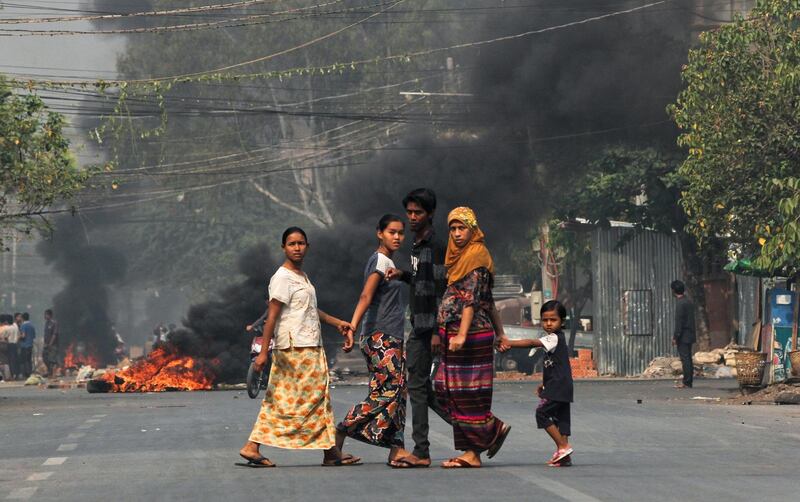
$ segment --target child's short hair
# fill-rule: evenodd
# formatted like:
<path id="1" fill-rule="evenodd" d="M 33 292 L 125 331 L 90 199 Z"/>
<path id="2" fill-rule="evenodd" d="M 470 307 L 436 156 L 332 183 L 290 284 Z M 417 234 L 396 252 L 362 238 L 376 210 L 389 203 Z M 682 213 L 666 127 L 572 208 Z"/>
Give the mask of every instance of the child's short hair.
<path id="1" fill-rule="evenodd" d="M 670 285 L 670 286 L 672 290 L 675 294 L 680 295 L 685 293 L 685 285 L 682 281 L 678 280 L 674 280 Z"/>
<path id="2" fill-rule="evenodd" d="M 561 302 L 557 300 L 549 300 L 542 305 L 540 311 L 540 316 L 546 312 L 555 311 L 557 312 L 562 321 L 566 319 L 567 313 L 565 306 Z"/>

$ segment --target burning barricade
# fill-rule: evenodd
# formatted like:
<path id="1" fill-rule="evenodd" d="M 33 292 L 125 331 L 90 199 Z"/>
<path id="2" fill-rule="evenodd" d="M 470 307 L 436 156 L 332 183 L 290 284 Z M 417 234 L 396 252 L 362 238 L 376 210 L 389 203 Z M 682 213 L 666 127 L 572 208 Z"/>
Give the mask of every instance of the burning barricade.
<path id="1" fill-rule="evenodd" d="M 134 362 L 125 368 L 107 371 L 99 377 L 89 381 L 86 389 L 91 393 L 122 392 L 153 392 L 176 391 L 210 390 L 213 386 L 217 369 L 217 362 L 180 354 L 173 345 L 165 344 L 156 348 L 145 357 Z"/>
<path id="2" fill-rule="evenodd" d="M 67 347 L 65 351 L 63 367 L 65 370 L 70 369 L 79 369 L 86 366 L 94 367 L 95 368 L 100 367 L 100 357 L 87 350 L 86 345 L 82 342 L 72 342 Z"/>

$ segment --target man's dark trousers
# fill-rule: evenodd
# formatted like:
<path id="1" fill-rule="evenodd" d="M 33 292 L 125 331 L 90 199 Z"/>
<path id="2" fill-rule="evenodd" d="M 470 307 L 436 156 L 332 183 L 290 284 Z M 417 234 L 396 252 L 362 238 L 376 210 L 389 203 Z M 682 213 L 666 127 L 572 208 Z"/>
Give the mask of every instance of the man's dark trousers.
<path id="1" fill-rule="evenodd" d="M 11 374 L 13 379 L 19 378 L 20 373 L 19 369 L 18 356 L 18 343 L 8 343 L 8 353 L 7 351 L 8 358 L 8 362 Z"/>
<path id="2" fill-rule="evenodd" d="M 19 371 L 23 378 L 27 378 L 31 375 L 33 367 L 32 362 L 32 347 L 19 347 L 19 359 L 18 363 Z"/>
<path id="3" fill-rule="evenodd" d="M 692 349 L 692 343 L 687 343 L 677 342 L 677 349 L 682 364 L 683 378 L 683 384 L 687 387 L 692 387 L 693 383 L 693 372 Z"/>
<path id="4" fill-rule="evenodd" d="M 420 459 L 430 458 L 428 434 L 429 434 L 428 411 L 429 407 L 450 424 L 450 419 L 446 411 L 438 404 L 432 385 L 430 372 L 432 363 L 431 340 L 433 331 L 423 333 L 412 333 L 409 337 L 406 348 L 406 362 L 408 373 L 408 389 L 412 415 L 412 438 L 415 444 L 413 454 Z"/>

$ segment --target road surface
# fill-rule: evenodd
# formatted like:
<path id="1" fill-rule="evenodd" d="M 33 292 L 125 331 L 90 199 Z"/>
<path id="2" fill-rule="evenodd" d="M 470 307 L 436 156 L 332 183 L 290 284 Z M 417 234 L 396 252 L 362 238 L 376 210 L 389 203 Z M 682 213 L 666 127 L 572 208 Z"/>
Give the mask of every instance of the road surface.
<path id="1" fill-rule="evenodd" d="M 77 501 L 112 500 L 348 500 L 567 500 L 582 501 L 651 500 L 792 500 L 800 479 L 800 406 L 734 406 L 689 399 L 693 397 L 726 397 L 735 391 L 735 381 L 701 380 L 693 391 L 678 391 L 665 381 L 582 381 L 577 383 L 573 417 L 574 468 L 553 469 L 543 465 L 554 449 L 545 434 L 535 428 L 533 383 L 501 383 L 496 386 L 493 411 L 514 428 L 500 453 L 480 470 L 445 470 L 438 468 L 393 471 L 385 465 L 387 451 L 351 441 L 345 449 L 364 458 L 364 466 L 320 468 L 321 452 L 262 449 L 279 467 L 275 469 L 251 469 L 234 466 L 240 446 L 246 440 L 260 404 L 241 391 L 92 395 L 81 389 L 0 388 L 0 499 Z M 450 429 L 434 416 L 431 437 L 435 465 L 453 454 Z M 336 385 L 333 391 L 335 416 L 339 417 L 367 391 L 365 386 Z M 406 434 L 410 444 L 410 419 Z"/>

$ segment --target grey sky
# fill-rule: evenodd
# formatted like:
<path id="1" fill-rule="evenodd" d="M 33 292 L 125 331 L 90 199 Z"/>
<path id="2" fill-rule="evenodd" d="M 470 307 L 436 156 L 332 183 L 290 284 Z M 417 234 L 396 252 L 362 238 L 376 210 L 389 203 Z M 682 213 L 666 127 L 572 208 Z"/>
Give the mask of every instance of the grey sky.
<path id="1" fill-rule="evenodd" d="M 68 36 L 21 36 L 0 37 L 0 73 L 12 76 L 46 79 L 67 77 L 94 78 L 113 78 L 116 74 L 116 56 L 124 49 L 125 41 L 123 37 L 104 35 L 72 35 Z M 0 19 L 82 15 L 68 10 L 86 9 L 86 0 L 0 0 Z M 64 29 L 87 30 L 94 29 L 89 22 L 77 21 L 60 23 L 3 25 L 6 29 Z M 71 128 L 67 130 L 82 163 L 96 161 L 96 155 L 88 151 L 86 131 Z M 57 108 L 70 105 L 62 101 Z M 73 101 L 69 102 L 73 107 L 79 104 Z M 18 5 L 29 6 L 24 9 Z M 70 120 L 74 118 L 67 115 Z"/>

